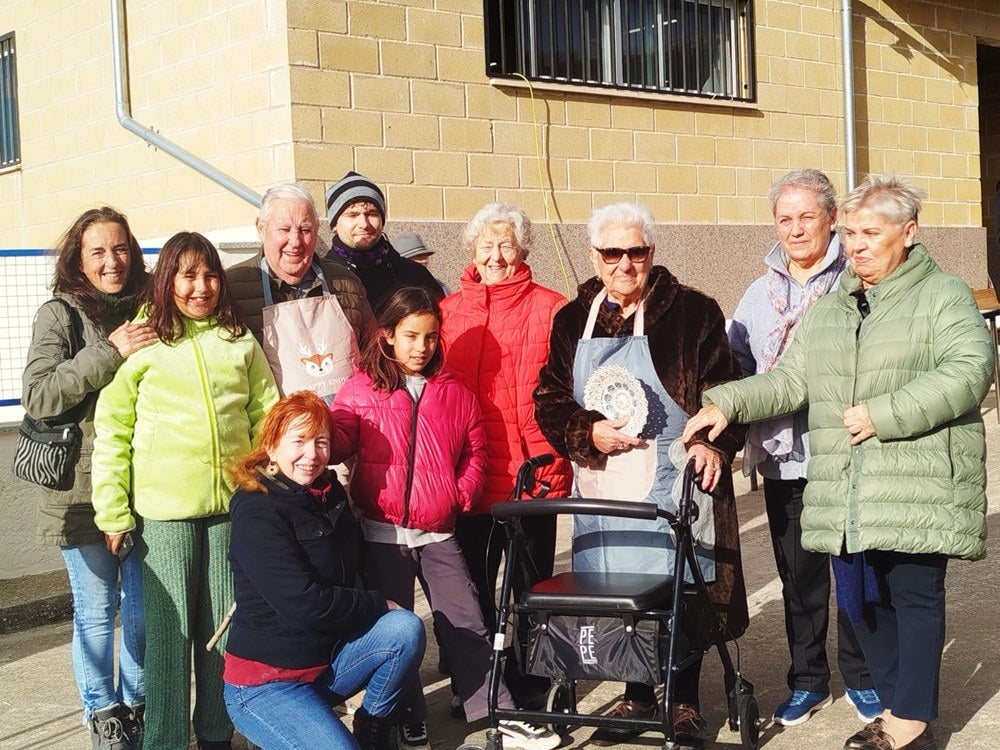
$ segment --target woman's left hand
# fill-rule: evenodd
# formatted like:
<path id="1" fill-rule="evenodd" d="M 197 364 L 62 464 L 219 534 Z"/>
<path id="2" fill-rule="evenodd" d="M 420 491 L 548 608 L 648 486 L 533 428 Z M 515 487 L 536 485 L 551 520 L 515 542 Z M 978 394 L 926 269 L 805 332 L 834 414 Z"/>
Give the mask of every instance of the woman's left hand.
<path id="1" fill-rule="evenodd" d="M 709 493 L 715 490 L 719 483 L 724 469 L 722 455 L 703 444 L 699 443 L 693 445 L 687 450 L 686 459 L 689 463 L 693 458 L 695 474 L 702 474 L 701 489 L 705 492 Z"/>
<path id="2" fill-rule="evenodd" d="M 867 407 L 864 403 L 851 407 L 845 410 L 843 417 L 843 423 L 852 437 L 850 443 L 852 445 L 857 445 L 866 440 L 876 435 L 874 426 L 870 419 Z"/>

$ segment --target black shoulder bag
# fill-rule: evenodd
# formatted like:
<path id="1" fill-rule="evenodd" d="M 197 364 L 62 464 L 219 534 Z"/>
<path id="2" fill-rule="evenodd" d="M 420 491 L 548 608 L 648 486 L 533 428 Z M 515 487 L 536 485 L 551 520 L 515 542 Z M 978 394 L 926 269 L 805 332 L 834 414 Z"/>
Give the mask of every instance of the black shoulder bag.
<path id="1" fill-rule="evenodd" d="M 82 413 L 81 406 L 90 399 L 85 398 L 83 402 L 54 420 L 34 419 L 26 412 L 21 423 L 15 449 L 12 470 L 14 475 L 26 481 L 52 489 L 67 490 L 73 486 L 82 440 L 82 433 L 79 423 Z M 63 299 L 56 298 L 52 300 L 64 306 L 69 314 L 71 323 L 70 356 L 75 356 L 84 345 L 79 317 L 75 310 Z M 70 415 L 77 418 L 66 421 Z"/>

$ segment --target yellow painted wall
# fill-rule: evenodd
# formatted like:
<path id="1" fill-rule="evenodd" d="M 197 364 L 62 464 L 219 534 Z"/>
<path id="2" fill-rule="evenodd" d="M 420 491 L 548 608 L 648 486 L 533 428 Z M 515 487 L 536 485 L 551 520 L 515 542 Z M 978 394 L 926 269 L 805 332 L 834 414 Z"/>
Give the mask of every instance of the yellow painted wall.
<path id="1" fill-rule="evenodd" d="M 6 0 L 0 22 L 0 32 L 16 31 L 22 164 L 18 170 L 0 174 L 0 247 L 49 247 L 77 214 L 92 206 L 108 202 L 126 212 L 138 237 L 165 237 L 181 229 L 214 230 L 251 226 L 256 209 L 124 130 L 116 120 L 109 1 L 102 0 Z M 136 120 L 260 192 L 273 182 L 294 178 L 288 93 L 287 30 L 284 4 L 279 0 L 215 0 L 211 2 L 127 0 L 132 115 Z"/>

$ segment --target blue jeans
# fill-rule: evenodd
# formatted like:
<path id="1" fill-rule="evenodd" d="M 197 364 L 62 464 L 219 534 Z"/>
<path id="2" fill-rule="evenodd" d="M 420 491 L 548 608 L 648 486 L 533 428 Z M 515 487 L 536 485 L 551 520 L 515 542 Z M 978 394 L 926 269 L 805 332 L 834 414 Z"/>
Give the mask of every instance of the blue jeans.
<path id="1" fill-rule="evenodd" d="M 366 631 L 353 640 L 345 642 L 335 655 L 330 666 L 313 683 L 281 681 L 246 687 L 225 683 L 224 693 L 228 711 L 235 727 L 254 744 L 269 750 L 308 750 L 319 747 L 335 750 L 355 749 L 359 747 L 351 733 L 334 712 L 333 707 L 365 688 L 363 707 L 373 717 L 391 717 L 403 689 L 419 667 L 424 654 L 425 636 L 422 620 L 408 610 L 392 610 L 385 614 Z"/>
<path id="2" fill-rule="evenodd" d="M 123 561 L 107 550 L 103 543 L 60 547 L 67 568 L 73 599 L 73 630 L 71 651 L 74 672 L 83 703 L 85 721 L 89 721 L 95 711 L 119 704 L 134 706 L 145 702 L 143 663 L 145 643 L 141 563 L 138 555 L 133 553 Z M 122 624 L 119 657 L 117 690 L 115 682 L 114 635 L 116 616 L 120 611 Z"/>

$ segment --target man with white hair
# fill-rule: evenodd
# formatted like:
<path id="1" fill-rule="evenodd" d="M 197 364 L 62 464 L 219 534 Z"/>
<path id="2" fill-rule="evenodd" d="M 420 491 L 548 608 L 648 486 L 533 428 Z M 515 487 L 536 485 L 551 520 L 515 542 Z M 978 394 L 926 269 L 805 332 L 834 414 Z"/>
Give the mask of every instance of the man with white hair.
<path id="1" fill-rule="evenodd" d="M 307 388 L 330 400 L 351 370 L 351 361 L 374 326 L 374 319 L 363 287 L 357 276 L 341 263 L 317 257 L 315 252 L 318 235 L 318 216 L 311 195 L 299 185 L 286 184 L 273 187 L 264 195 L 256 223 L 262 247 L 258 255 L 227 270 L 227 275 L 233 297 L 246 323 L 263 347 L 283 393 Z"/>

